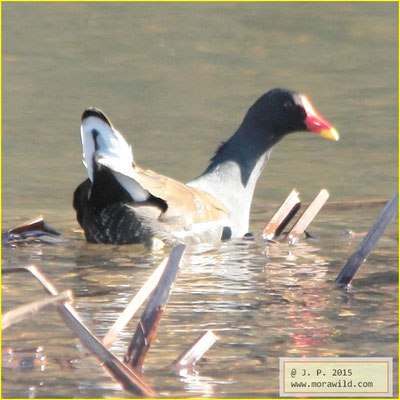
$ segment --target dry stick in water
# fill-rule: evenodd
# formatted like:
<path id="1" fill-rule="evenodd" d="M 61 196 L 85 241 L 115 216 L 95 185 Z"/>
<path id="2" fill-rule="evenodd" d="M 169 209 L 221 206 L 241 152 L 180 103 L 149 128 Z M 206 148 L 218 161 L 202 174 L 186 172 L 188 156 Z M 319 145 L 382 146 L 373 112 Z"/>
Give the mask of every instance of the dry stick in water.
<path id="1" fill-rule="evenodd" d="M 126 354 L 124 359 L 125 363 L 134 368 L 141 368 L 162 315 L 169 298 L 173 284 L 177 276 L 179 269 L 179 265 L 185 249 L 185 245 L 177 245 L 172 251 L 170 255 L 165 269 L 156 288 L 151 296 L 141 317 Z"/>
<path id="2" fill-rule="evenodd" d="M 1 318 L 1 330 L 4 330 L 9 327 L 17 323 L 38 313 L 42 310 L 51 306 L 58 305 L 69 301 L 70 303 L 73 299 L 72 294 L 73 293 L 69 290 L 63 292 L 56 296 L 49 297 L 32 302 L 18 307 L 3 314 Z"/>
<path id="3" fill-rule="evenodd" d="M 132 318 L 143 303 L 150 294 L 156 287 L 164 271 L 168 261 L 168 258 L 165 258 L 151 275 L 145 283 L 133 298 L 128 305 L 120 315 L 114 324 L 108 332 L 102 341 L 105 347 L 109 348 L 112 344 L 115 339 L 119 334 L 125 327 Z"/>
<path id="4" fill-rule="evenodd" d="M 361 265 L 365 262 L 368 256 L 378 241 L 398 212 L 398 190 L 397 190 L 390 201 L 386 205 L 368 233 L 364 238 L 358 249 L 354 252 L 341 271 L 335 281 L 335 284 L 342 287 L 348 285 Z"/>
<path id="5" fill-rule="evenodd" d="M 296 243 L 298 239 L 304 232 L 323 206 L 330 195 L 326 189 L 322 189 L 320 192 L 304 212 L 299 218 L 288 234 L 286 235 L 285 240 L 292 244 Z"/>
<path id="6" fill-rule="evenodd" d="M 85 346 L 98 358 L 103 362 L 106 369 L 125 389 L 143 397 L 157 397 L 157 393 L 152 390 L 138 375 L 124 364 L 99 341 L 82 322 L 75 308 L 70 303 L 62 306 L 58 306 L 58 311 L 66 324 L 78 337 Z M 12 272 L 24 270 L 29 271 L 40 282 L 47 292 L 54 296 L 58 295 L 58 292 L 54 285 L 34 264 L 23 268 L 12 268 L 4 270 L 7 272 Z"/>
<path id="7" fill-rule="evenodd" d="M 173 364 L 173 367 L 178 370 L 183 369 L 188 369 L 192 368 L 195 364 L 205 353 L 218 339 L 218 338 L 210 329 L 200 335 L 200 337 L 189 347 L 183 352 Z"/>
<path id="8" fill-rule="evenodd" d="M 41 231 L 41 232 L 50 234 L 55 235 L 60 235 L 60 233 L 54 229 L 45 222 L 43 218 L 43 214 L 38 216 L 33 218 L 16 227 L 16 228 L 9 229 L 8 234 L 20 234 L 32 231 Z"/>
<path id="9" fill-rule="evenodd" d="M 294 216 L 300 207 L 300 203 L 299 194 L 294 188 L 284 202 L 278 210 L 271 219 L 269 223 L 265 226 L 263 230 L 262 235 L 264 239 L 270 240 L 274 237 L 279 235 Z"/>

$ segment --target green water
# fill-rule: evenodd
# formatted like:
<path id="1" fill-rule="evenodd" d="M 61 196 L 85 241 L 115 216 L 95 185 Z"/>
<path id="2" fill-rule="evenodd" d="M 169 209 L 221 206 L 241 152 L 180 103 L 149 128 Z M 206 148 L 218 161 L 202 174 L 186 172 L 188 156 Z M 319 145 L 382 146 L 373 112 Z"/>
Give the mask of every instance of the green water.
<path id="1" fill-rule="evenodd" d="M 81 112 L 88 106 L 100 107 L 132 145 L 137 163 L 185 182 L 201 173 L 220 142 L 230 137 L 253 102 L 270 87 L 286 87 L 307 94 L 319 112 L 336 126 L 342 138 L 337 144 L 303 132 L 288 137 L 277 146 L 257 186 L 250 228 L 257 233 L 294 186 L 304 201 L 311 201 L 321 188 L 328 188 L 331 202 L 390 198 L 397 187 L 398 139 L 398 60 L 397 3 L 84 3 L 2 3 L 2 224 L 4 230 L 40 213 L 69 240 L 62 246 L 39 245 L 2 249 L 3 268 L 37 263 L 60 289 L 72 288 L 78 310 L 96 335 L 102 337 L 132 296 L 163 257 L 140 246 L 97 246 L 84 243 L 71 206 L 73 189 L 87 176 L 81 160 L 79 129 Z M 334 290 L 333 280 L 381 211 L 381 206 L 343 208 L 330 206 L 322 210 L 309 229 L 318 239 L 293 246 L 240 241 L 225 243 L 216 249 L 188 248 L 175 288 L 145 363 L 144 380 L 164 397 L 277 397 L 279 393 L 279 356 L 393 356 L 397 383 L 398 238 L 397 222 L 392 224 L 358 274 L 350 291 Z M 30 397 L 125 398 L 132 396 L 115 384 L 68 330 L 53 309 L 3 331 L 3 346 L 26 348 L 44 345 L 45 364 L 26 370 L 3 368 L 2 396 L 12 398 Z M 196 368 L 196 376 L 178 377 L 168 367 L 200 333 L 211 328 L 220 338 Z M 3 311 L 44 296 L 44 291 L 28 276 L 7 274 L 2 277 Z M 111 349 L 122 358 L 136 324 L 136 319 Z M 359 234 L 350 239 L 340 235 L 348 228 Z"/>

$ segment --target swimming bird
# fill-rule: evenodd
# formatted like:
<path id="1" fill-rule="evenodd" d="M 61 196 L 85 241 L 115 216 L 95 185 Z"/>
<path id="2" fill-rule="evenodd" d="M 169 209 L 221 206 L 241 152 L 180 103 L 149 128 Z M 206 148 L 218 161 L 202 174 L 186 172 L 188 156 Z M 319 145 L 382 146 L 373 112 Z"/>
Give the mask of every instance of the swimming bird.
<path id="1" fill-rule="evenodd" d="M 248 232 L 251 203 L 257 181 L 269 158 L 273 148 L 285 135 L 298 131 L 309 131 L 335 141 L 339 139 L 338 133 L 331 124 L 316 112 L 308 98 L 294 91 L 283 89 L 273 89 L 264 94 L 251 106 L 237 130 L 230 139 L 220 145 L 205 171 L 197 178 L 185 184 L 137 165 L 130 146 L 101 110 L 89 107 L 82 113 L 81 136 L 83 151 L 83 161 L 89 177 L 78 186 L 74 193 L 73 204 L 77 214 L 77 219 L 84 231 L 87 242 L 121 244 L 159 241 L 170 244 L 211 242 L 240 237 Z"/>

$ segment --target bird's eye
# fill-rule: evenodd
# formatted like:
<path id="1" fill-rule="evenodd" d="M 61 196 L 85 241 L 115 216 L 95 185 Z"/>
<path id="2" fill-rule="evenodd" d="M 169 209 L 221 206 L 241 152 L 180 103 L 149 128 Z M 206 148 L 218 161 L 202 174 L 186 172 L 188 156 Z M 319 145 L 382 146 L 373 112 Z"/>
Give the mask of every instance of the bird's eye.
<path id="1" fill-rule="evenodd" d="M 298 105 L 296 107 L 296 112 L 300 115 L 302 119 L 305 119 L 307 116 L 306 112 L 302 106 Z"/>
<path id="2" fill-rule="evenodd" d="M 294 107 L 294 103 L 292 101 L 288 100 L 284 102 L 283 107 L 285 111 L 289 111 L 293 109 Z"/>

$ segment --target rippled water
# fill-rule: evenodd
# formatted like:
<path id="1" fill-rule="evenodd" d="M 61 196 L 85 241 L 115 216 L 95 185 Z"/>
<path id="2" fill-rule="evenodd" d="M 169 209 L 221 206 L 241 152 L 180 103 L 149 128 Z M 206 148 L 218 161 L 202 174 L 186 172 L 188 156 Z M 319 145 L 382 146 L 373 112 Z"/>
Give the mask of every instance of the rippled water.
<path id="1" fill-rule="evenodd" d="M 240 241 L 224 243 L 216 249 L 188 248 L 171 298 L 145 363 L 144 379 L 162 395 L 184 397 L 276 397 L 278 393 L 278 358 L 285 356 L 394 356 L 397 363 L 397 232 L 393 225 L 355 278 L 352 289 L 336 290 L 333 283 L 344 262 L 358 245 L 360 237 L 348 238 L 340 235 L 345 229 L 357 227 L 360 234 L 369 227 L 363 221 L 365 213 L 375 216 L 380 210 L 367 207 L 340 212 L 345 221 L 338 222 L 335 213 L 328 210 L 320 214 L 311 232 L 320 239 L 301 241 L 295 246 L 282 243 L 268 244 L 256 241 Z M 99 246 L 86 244 L 65 228 L 64 232 L 70 240 L 65 246 L 38 245 L 5 250 L 6 266 L 17 266 L 35 262 L 53 279 L 59 289 L 73 288 L 79 312 L 97 336 L 103 337 L 124 307 L 162 258 L 162 254 L 149 253 L 143 246 Z M 41 397 L 78 395 L 82 397 L 130 397 L 119 389 L 87 353 L 63 324 L 55 311 L 44 311 L 40 316 L 8 329 L 3 336 L 3 346 L 22 348 L 44 345 L 46 358 L 42 372 L 38 367 L 30 371 L 4 370 L 3 397 L 28 396 L 30 386 L 32 396 Z M 170 363 L 206 329 L 212 329 L 220 339 L 196 367 L 197 375 L 180 378 L 170 370 Z M 3 275 L 3 302 L 6 309 L 43 295 L 34 278 L 21 279 L 20 275 Z M 121 336 L 111 350 L 123 357 L 135 327 L 136 321 Z M 265 212 L 259 213 L 255 225 L 261 224 Z"/>
<path id="2" fill-rule="evenodd" d="M 394 358 L 394 392 L 397 396 L 398 334 L 398 222 L 392 224 L 347 290 L 334 289 L 334 279 L 395 190 L 397 177 L 397 3 L 320 3 L 194 4 L 2 3 L 3 43 L 2 220 L 4 230 L 40 213 L 67 239 L 60 245 L 37 244 L 2 248 L 3 268 L 37 263 L 60 290 L 72 288 L 77 308 L 95 334 L 101 338 L 169 249 L 158 253 L 141 246 L 98 246 L 85 243 L 71 208 L 72 191 L 86 176 L 80 160 L 79 118 L 85 106 L 100 106 L 133 146 L 135 157 L 140 164 L 184 181 L 199 175 L 219 142 L 230 136 L 253 101 L 271 87 L 284 86 L 306 92 L 322 115 L 333 122 L 342 136 L 337 144 L 302 132 L 286 139 L 276 148 L 256 190 L 250 230 L 258 233 L 293 187 L 299 190 L 304 201 L 310 201 L 323 186 L 330 190 L 330 201 L 308 229 L 316 237 L 293 245 L 246 240 L 231 241 L 214 248 L 207 246 L 187 248 L 172 295 L 145 362 L 144 380 L 161 395 L 171 397 L 277 397 L 279 393 L 279 356 L 385 356 Z M 132 396 L 115 384 L 63 323 L 52 308 L 3 332 L 3 347 L 22 349 L 44 346 L 45 361 L 3 368 L 2 397 L 31 397 L 128 398 Z M 182 377 L 172 372 L 169 365 L 206 329 L 212 329 L 220 338 L 196 367 L 197 375 Z M 2 275 L 3 311 L 41 297 L 45 293 L 31 277 L 21 274 Z M 134 320 L 111 349 L 122 358 L 136 325 Z M 371 201 L 379 198 L 383 201 L 359 206 L 353 200 Z M 342 235 L 349 228 L 356 236 Z"/>

